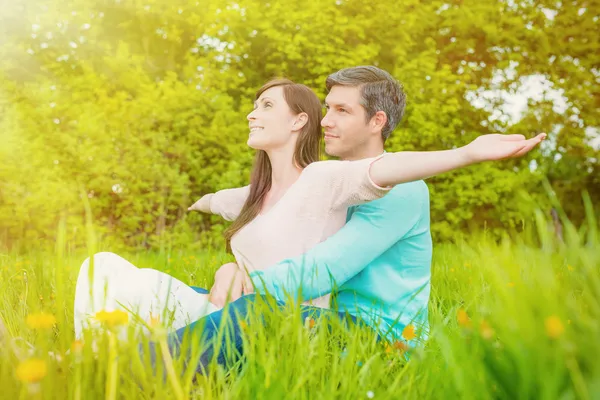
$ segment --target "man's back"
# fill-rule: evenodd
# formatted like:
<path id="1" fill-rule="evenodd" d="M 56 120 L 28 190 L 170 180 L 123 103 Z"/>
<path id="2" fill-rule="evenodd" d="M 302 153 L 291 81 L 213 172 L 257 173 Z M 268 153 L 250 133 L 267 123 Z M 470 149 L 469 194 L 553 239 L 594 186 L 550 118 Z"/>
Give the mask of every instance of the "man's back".
<path id="1" fill-rule="evenodd" d="M 370 261 L 363 270 L 340 286 L 333 299 L 334 305 L 362 318 L 387 336 L 399 338 L 406 325 L 413 324 L 421 329 L 422 333 L 426 335 L 428 326 L 427 309 L 430 291 L 432 244 L 430 229 L 429 191 L 423 180 L 410 183 L 396 186 L 388 195 L 381 199 L 349 209 L 347 217 L 348 227 L 363 231 L 363 240 L 355 246 L 349 246 L 349 252 L 366 252 L 373 255 L 383 248 L 383 252 Z M 349 257 L 361 257 L 354 254 L 348 254 Z"/>
<path id="2" fill-rule="evenodd" d="M 285 260 L 263 271 L 251 273 L 257 292 L 269 292 L 281 301 L 298 295 L 304 300 L 318 297 L 333 291 L 335 295 L 333 306 L 359 317 L 390 339 L 399 338 L 405 326 L 410 323 L 417 325 L 426 333 L 432 250 L 429 211 L 429 192 L 423 180 L 396 186 L 384 198 L 352 208 L 348 212 L 346 225 L 334 235 L 301 256 Z"/>

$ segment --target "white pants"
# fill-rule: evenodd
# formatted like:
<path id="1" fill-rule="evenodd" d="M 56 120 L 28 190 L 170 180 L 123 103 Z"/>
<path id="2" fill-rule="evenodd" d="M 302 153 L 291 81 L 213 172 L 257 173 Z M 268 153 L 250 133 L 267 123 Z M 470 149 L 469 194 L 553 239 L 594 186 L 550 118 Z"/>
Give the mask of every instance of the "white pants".
<path id="1" fill-rule="evenodd" d="M 86 259 L 81 266 L 76 285 L 74 309 L 75 338 L 81 338 L 83 329 L 99 325 L 93 318 L 98 311 L 113 311 L 118 309 L 129 312 L 129 321 L 135 321 L 139 318 L 147 323 L 153 318 L 159 317 L 161 322 L 171 330 L 177 330 L 218 309 L 218 307 L 208 301 L 208 295 L 198 293 L 187 285 L 169 275 L 153 269 L 140 269 L 114 253 L 102 252 L 94 255 L 93 281 L 89 279 L 90 258 Z M 92 292 L 90 296 L 90 285 Z"/>

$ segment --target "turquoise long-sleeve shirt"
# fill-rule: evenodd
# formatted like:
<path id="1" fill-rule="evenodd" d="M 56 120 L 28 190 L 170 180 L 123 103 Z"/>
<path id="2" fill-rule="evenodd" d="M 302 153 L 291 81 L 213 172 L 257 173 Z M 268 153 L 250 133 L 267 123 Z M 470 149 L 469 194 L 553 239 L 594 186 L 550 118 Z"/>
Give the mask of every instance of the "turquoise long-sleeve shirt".
<path id="1" fill-rule="evenodd" d="M 423 180 L 395 186 L 385 197 L 372 202 L 352 207 L 348 211 L 346 225 L 334 235 L 299 257 L 287 259 L 265 270 L 255 271 L 250 274 L 257 293 L 269 293 L 279 300 L 286 301 L 292 298 L 303 301 L 332 293 L 332 307 L 358 317 L 392 341 L 400 338 L 406 325 L 413 324 L 417 329 L 417 336 L 424 340 L 428 333 L 428 317 L 427 308 L 430 291 L 432 248 L 430 228 L 429 191 Z"/>

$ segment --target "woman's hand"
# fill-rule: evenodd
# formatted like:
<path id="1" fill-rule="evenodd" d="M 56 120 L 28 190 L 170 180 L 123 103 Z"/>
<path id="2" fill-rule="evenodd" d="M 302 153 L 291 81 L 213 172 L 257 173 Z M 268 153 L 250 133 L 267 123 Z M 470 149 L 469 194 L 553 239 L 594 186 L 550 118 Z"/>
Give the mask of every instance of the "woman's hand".
<path id="1" fill-rule="evenodd" d="M 470 164 L 485 161 L 492 161 L 523 156 L 544 140 L 547 135 L 543 132 L 530 139 L 526 139 L 525 136 L 517 134 L 508 135 L 500 134 L 490 134 L 480 136 L 461 149 L 467 162 Z"/>
<path id="2" fill-rule="evenodd" d="M 188 208 L 188 211 L 195 211 L 207 213 L 211 213 L 210 206 L 210 201 L 213 195 L 212 193 L 205 195 Z"/>
<path id="3" fill-rule="evenodd" d="M 245 274 L 241 271 L 236 263 L 227 263 L 220 267 L 215 274 L 215 282 L 210 291 L 209 300 L 218 307 L 224 307 L 227 302 L 236 300 L 242 296 L 244 277 Z"/>

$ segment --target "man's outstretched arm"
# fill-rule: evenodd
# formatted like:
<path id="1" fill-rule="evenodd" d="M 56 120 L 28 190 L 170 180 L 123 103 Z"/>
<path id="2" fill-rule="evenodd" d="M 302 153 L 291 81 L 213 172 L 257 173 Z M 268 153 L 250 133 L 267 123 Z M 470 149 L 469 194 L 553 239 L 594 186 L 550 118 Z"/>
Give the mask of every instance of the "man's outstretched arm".
<path id="1" fill-rule="evenodd" d="M 419 220 L 428 214 L 429 200 L 428 189 L 424 182 L 418 181 L 396 186 L 385 198 L 361 206 L 356 210 L 346 225 L 334 235 L 299 257 L 287 259 L 264 270 L 251 272 L 250 276 L 253 282 L 255 291 L 259 293 L 268 292 L 279 300 L 285 301 L 290 297 L 295 298 L 300 294 L 301 301 L 316 298 L 331 292 L 333 288 L 341 285 L 353 277 L 402 238 L 409 236 Z"/>

